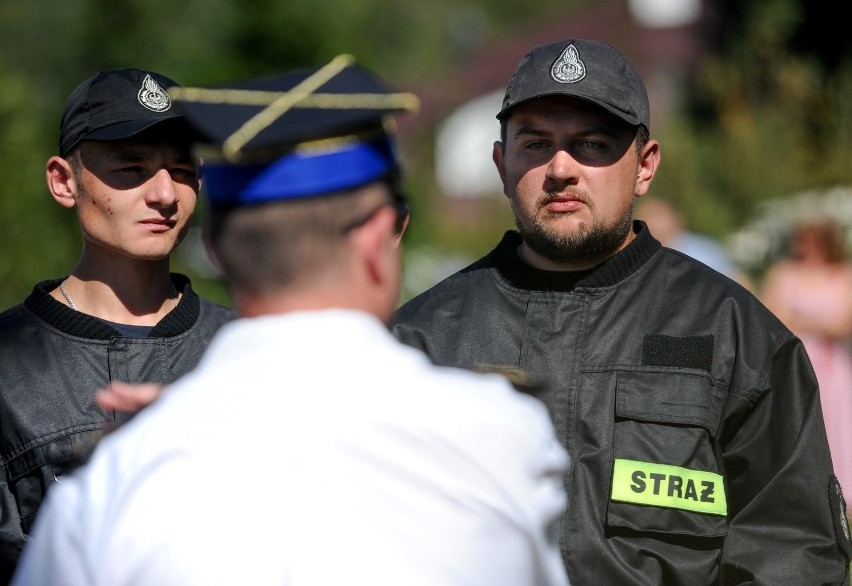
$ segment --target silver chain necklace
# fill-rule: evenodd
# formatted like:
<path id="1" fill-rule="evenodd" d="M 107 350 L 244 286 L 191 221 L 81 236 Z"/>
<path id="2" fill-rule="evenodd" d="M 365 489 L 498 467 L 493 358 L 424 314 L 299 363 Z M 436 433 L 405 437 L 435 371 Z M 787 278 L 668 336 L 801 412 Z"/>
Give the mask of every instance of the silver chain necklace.
<path id="1" fill-rule="evenodd" d="M 64 286 L 65 281 L 60 283 L 59 288 L 62 294 L 68 303 L 68 304 L 72 310 L 77 311 L 77 307 L 70 296 L 67 292 Z"/>
<path id="2" fill-rule="evenodd" d="M 67 302 L 70 308 L 75 311 L 78 311 L 76 305 L 64 287 L 65 281 L 62 281 L 59 285 L 60 291 Z M 178 305 L 179 301 L 179 296 L 175 287 L 172 285 L 175 295 L 173 299 L 175 309 Z"/>

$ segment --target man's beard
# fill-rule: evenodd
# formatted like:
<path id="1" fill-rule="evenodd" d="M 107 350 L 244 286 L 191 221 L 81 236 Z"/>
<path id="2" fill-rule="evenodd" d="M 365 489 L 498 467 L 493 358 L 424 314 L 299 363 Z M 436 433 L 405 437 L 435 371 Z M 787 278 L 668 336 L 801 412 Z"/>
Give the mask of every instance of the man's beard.
<path id="1" fill-rule="evenodd" d="M 591 265 L 596 264 L 613 255 L 623 244 L 632 226 L 632 206 L 629 206 L 613 226 L 606 226 L 597 220 L 590 228 L 583 231 L 564 235 L 553 229 L 537 218 L 528 226 L 522 225 L 515 213 L 515 223 L 524 243 L 541 256 L 555 263 L 581 265 Z"/>

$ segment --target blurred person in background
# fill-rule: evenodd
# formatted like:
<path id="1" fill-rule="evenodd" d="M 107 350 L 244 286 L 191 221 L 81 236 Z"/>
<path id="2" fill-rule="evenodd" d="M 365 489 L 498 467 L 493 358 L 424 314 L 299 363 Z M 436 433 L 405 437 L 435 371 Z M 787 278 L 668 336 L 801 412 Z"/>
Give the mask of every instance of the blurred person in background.
<path id="1" fill-rule="evenodd" d="M 835 468 L 842 487 L 849 493 L 852 489 L 852 344 L 852 267 L 848 260 L 841 226 L 829 216 L 799 221 L 791 234 L 789 255 L 773 264 L 767 271 L 762 286 L 762 297 L 765 303 L 803 342 L 813 365 L 819 385 L 827 435 Z"/>
<path id="2" fill-rule="evenodd" d="M 166 88 L 177 84 L 161 74 L 129 68 L 103 71 L 82 82 L 68 97 L 60 125 L 59 154 L 47 160 L 46 179 L 51 195 L 60 206 L 75 210 L 84 243 L 76 266 L 69 276 L 38 283 L 24 302 L 0 314 L 0 574 L 0 584 L 8 582 L 44 496 L 67 471 L 86 459 L 103 432 L 105 420 L 116 426 L 128 415 L 106 412 L 95 403 L 95 391 L 112 381 L 170 383 L 193 368 L 216 330 L 233 317 L 233 311 L 196 296 L 187 277 L 170 271 L 170 255 L 185 235 L 194 210 L 200 182 L 196 159 L 191 155 L 192 133 L 171 103 Z"/>
<path id="3" fill-rule="evenodd" d="M 518 392 L 502 377 L 434 367 L 423 354 L 397 342 L 385 325 L 398 301 L 401 278 L 401 234 L 409 217 L 401 192 L 399 163 L 385 119 L 412 106 L 413 96 L 391 92 L 382 81 L 341 57 L 322 67 L 209 90 L 191 88 L 176 97 L 207 140 L 206 191 L 212 208 L 207 230 L 214 257 L 222 268 L 240 317 L 218 332 L 197 370 L 164 390 L 157 401 L 101 442 L 91 461 L 50 492 L 14 582 L 20 585 L 152 586 L 396 584 L 410 586 L 563 586 L 567 581 L 559 553 L 556 524 L 566 505 L 561 479 L 569 464 L 542 403 Z"/>
<path id="4" fill-rule="evenodd" d="M 662 245 L 690 256 L 751 289 L 751 284 L 744 273 L 736 266 L 722 244 L 712 237 L 697 233 L 689 229 L 686 220 L 674 203 L 662 196 L 644 196 L 636 203 L 635 218 L 645 222 L 654 236 Z"/>

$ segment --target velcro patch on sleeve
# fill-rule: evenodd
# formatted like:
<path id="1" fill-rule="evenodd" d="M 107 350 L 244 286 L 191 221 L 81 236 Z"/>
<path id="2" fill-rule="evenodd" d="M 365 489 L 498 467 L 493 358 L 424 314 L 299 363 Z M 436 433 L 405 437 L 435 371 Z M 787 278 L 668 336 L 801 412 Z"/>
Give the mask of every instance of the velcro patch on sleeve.
<path id="1" fill-rule="evenodd" d="M 727 515 L 727 504 L 722 475 L 710 472 L 669 465 L 623 459 L 615 459 L 611 495 L 612 501 L 669 508 L 722 516 Z"/>

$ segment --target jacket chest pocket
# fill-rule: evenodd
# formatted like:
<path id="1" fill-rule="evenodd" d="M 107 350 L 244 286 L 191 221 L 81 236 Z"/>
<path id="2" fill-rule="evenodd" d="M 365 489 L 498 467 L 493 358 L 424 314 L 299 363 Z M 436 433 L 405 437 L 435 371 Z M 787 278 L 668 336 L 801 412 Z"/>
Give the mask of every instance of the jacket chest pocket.
<path id="1" fill-rule="evenodd" d="M 618 373 L 615 404 L 614 445 L 606 523 L 608 527 L 644 532 L 656 532 L 703 537 L 721 537 L 727 533 L 727 507 L 724 481 L 714 449 L 714 437 L 718 429 L 725 392 L 713 386 L 705 375 L 668 371 Z"/>

